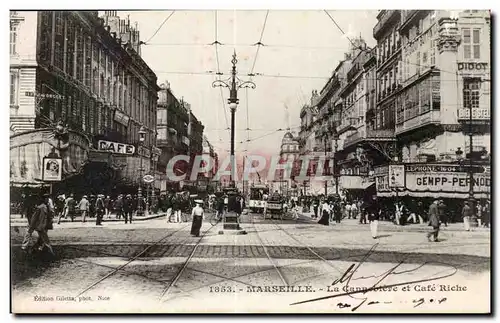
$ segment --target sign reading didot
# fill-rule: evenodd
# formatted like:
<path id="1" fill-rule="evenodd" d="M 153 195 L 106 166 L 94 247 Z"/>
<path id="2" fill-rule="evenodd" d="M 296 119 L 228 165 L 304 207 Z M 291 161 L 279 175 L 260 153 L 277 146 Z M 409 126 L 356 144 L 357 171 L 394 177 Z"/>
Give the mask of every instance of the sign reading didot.
<path id="1" fill-rule="evenodd" d="M 119 154 L 133 155 L 135 152 L 135 146 L 133 145 L 114 142 L 102 140 L 98 140 L 98 150 L 103 151 Z"/>

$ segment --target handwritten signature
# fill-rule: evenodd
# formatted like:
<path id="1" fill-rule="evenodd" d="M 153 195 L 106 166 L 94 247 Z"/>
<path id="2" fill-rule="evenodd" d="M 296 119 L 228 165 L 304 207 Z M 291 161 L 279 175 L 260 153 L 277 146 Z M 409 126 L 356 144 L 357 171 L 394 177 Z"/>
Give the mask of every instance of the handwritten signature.
<path id="1" fill-rule="evenodd" d="M 372 291 L 389 288 L 393 288 L 399 286 L 427 282 L 442 279 L 452 276 L 457 272 L 457 268 L 447 265 L 452 272 L 443 275 L 435 274 L 433 277 L 407 281 L 402 281 L 391 284 L 382 284 L 387 278 L 411 272 L 415 273 L 424 266 L 430 264 L 428 261 L 409 270 L 395 271 L 406 261 L 404 259 L 388 270 L 381 274 L 377 275 L 354 277 L 360 268 L 375 251 L 379 243 L 373 245 L 370 249 L 357 264 L 351 264 L 341 277 L 336 279 L 332 282 L 331 286 L 345 284 L 343 289 L 345 292 L 327 296 L 310 299 L 293 303 L 290 305 L 296 305 L 347 296 L 348 296 L 360 302 L 354 306 L 347 303 L 338 303 L 336 307 L 343 308 L 351 308 L 351 311 L 355 311 L 360 308 L 363 304 L 371 305 L 385 303 L 389 302 L 371 301 L 367 303 L 369 297 L 354 297 L 353 295 L 358 294 L 369 295 Z M 378 279 L 373 285 L 362 288 L 349 288 L 349 284 L 353 281 L 358 280 L 365 280 L 372 278 Z M 418 305 L 413 307 L 421 306 L 426 300 L 419 298 L 413 302 Z M 447 298 L 434 300 L 429 299 L 430 303 L 434 302 L 440 304 Z"/>

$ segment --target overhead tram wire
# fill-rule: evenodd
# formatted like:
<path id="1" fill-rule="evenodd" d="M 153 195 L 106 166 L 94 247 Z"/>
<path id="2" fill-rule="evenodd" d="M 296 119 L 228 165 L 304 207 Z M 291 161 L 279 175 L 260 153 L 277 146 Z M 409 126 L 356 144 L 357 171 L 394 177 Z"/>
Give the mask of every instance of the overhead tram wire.
<path id="1" fill-rule="evenodd" d="M 261 46 L 265 46 L 264 45 L 262 42 L 263 37 L 269 13 L 269 10 L 267 10 L 263 25 L 263 28 L 262 28 L 260 37 L 258 42 L 255 44 L 257 47 L 256 55 L 255 55 L 253 63 L 251 70 L 249 74 L 251 76 L 250 74 L 253 74 L 257 59 L 259 52 Z"/>
<path id="2" fill-rule="evenodd" d="M 335 20 L 326 9 L 324 11 L 332 21 L 335 25 L 341 32 L 349 41 L 353 46 L 354 47 L 362 51 L 367 52 L 368 52 L 367 49 L 361 47 L 356 45 L 347 35 Z M 411 66 L 412 65 L 420 67 L 426 67 L 425 65 L 416 63 L 408 62 Z M 456 74 L 456 72 L 449 71 L 440 69 L 438 70 L 447 73 Z"/>
<path id="3" fill-rule="evenodd" d="M 253 77 L 262 77 L 275 78 L 298 79 L 323 79 L 328 80 L 333 76 L 322 76 L 300 75 L 286 75 L 272 74 L 254 73 Z M 194 72 L 172 71 L 155 71 L 156 74 L 166 74 L 189 75 L 198 75 L 211 76 L 214 74 L 213 71 L 199 72 Z M 366 80 L 383 80 L 383 78 L 366 78 Z M 440 82 L 455 82 L 455 80 L 440 80 Z M 448 71 L 440 69 L 435 70 L 448 73 L 453 73 Z M 423 67 L 428 67 L 420 64 L 414 64 L 410 63 L 410 64 Z M 347 77 L 337 77 L 342 80 L 347 79 Z M 227 74 L 221 73 L 219 75 L 225 75 Z M 485 83 L 490 80 L 484 80 Z M 457 74 L 454 71 L 453 74 Z"/>
<path id="4" fill-rule="evenodd" d="M 168 17 L 165 18 L 163 22 L 162 22 L 158 28 L 150 38 L 142 44 L 148 45 L 148 42 L 151 41 L 152 37 L 153 39 L 161 29 L 163 26 L 170 18 L 175 12 L 175 10 L 173 10 Z"/>
<path id="5" fill-rule="evenodd" d="M 218 13 L 216 9 L 215 12 L 215 41 L 211 44 L 216 46 L 215 47 L 216 59 L 217 67 L 216 76 L 219 81 L 221 80 L 220 76 L 223 75 L 220 71 L 220 65 L 218 51 L 218 46 L 220 43 L 218 40 Z M 224 116 L 227 130 L 231 130 L 230 129 L 226 112 L 226 106 L 224 102 L 224 98 L 223 94 L 222 87 L 220 87 L 219 90 L 221 98 Z"/>

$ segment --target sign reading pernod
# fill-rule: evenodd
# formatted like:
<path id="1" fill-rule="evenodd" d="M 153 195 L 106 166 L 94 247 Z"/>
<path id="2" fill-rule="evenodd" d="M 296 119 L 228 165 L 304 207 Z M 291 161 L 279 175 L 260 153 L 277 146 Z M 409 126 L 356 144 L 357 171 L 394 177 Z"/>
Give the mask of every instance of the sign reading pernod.
<path id="1" fill-rule="evenodd" d="M 135 146 L 133 145 L 114 142 L 102 140 L 98 140 L 98 150 L 103 151 L 119 154 L 133 155 L 135 152 Z"/>
<path id="2" fill-rule="evenodd" d="M 461 192 L 466 193 L 469 189 L 469 173 L 444 173 L 440 174 L 422 173 L 412 173 L 406 172 L 406 188 L 411 191 L 444 192 Z M 473 179 L 474 192 L 489 192 L 491 184 L 491 179 L 490 175 L 484 174 L 474 174 Z"/>

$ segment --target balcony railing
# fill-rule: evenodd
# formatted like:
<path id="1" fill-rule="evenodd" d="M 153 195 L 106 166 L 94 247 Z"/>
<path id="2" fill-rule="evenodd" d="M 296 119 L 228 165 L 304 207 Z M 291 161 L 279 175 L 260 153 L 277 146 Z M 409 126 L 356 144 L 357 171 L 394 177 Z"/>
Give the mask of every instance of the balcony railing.
<path id="1" fill-rule="evenodd" d="M 389 21 L 397 14 L 399 13 L 399 10 L 386 10 L 385 12 L 377 23 L 373 29 L 373 35 L 376 39 L 379 33 L 383 30 L 383 28 L 387 26 Z"/>
<path id="2" fill-rule="evenodd" d="M 396 125 L 396 129 L 395 134 L 399 134 L 417 129 L 432 124 L 440 124 L 441 120 L 440 119 L 441 115 L 439 110 L 430 110 L 430 111 L 403 122 L 402 124 Z"/>
<path id="3" fill-rule="evenodd" d="M 366 133 L 367 138 L 393 138 L 394 136 L 394 129 L 368 129 L 367 128 Z"/>
<path id="4" fill-rule="evenodd" d="M 366 131 L 360 132 L 356 132 L 346 137 L 343 145 L 344 149 L 348 147 L 363 141 L 364 140 L 370 140 L 372 141 L 380 139 L 395 139 L 394 133 L 394 129 L 366 129 Z"/>

